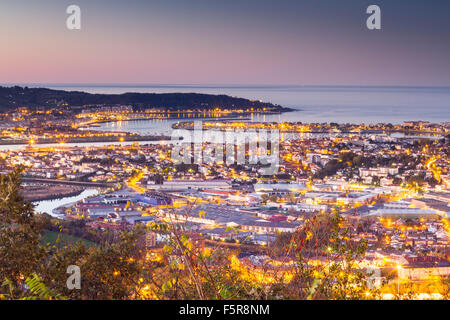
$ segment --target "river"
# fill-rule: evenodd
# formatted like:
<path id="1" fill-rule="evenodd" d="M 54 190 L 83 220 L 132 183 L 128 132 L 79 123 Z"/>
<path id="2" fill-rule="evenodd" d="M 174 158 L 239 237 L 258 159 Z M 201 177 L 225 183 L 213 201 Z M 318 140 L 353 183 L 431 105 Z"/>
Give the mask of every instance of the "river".
<path id="1" fill-rule="evenodd" d="M 61 218 L 61 215 L 54 212 L 55 209 L 62 206 L 66 206 L 71 204 L 82 200 L 88 197 L 93 196 L 99 194 L 99 191 L 95 189 L 87 189 L 78 195 L 70 197 L 66 197 L 59 199 L 34 202 L 33 203 L 35 206 L 35 211 L 39 213 L 46 213 L 54 217 Z"/>

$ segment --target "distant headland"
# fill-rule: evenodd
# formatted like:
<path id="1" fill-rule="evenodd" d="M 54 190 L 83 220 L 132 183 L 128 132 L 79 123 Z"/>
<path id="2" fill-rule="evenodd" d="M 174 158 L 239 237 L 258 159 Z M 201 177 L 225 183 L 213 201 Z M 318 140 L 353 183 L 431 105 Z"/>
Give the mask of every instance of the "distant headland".
<path id="1" fill-rule="evenodd" d="M 287 112 L 292 111 L 292 109 L 269 103 L 255 100 L 251 100 L 223 95 L 219 95 L 192 93 L 136 93 L 132 92 L 120 94 L 95 94 L 79 91 L 72 91 L 56 90 L 45 88 L 33 88 L 17 86 L 7 87 L 0 86 L 0 111 L 5 112 L 21 107 L 32 108 L 52 108 L 64 106 L 69 107 L 87 107 L 91 106 L 96 107 L 102 105 L 131 105 L 135 110 L 151 108 L 155 108 L 173 111 L 181 111 L 197 109 L 205 110 L 224 109 L 228 109 L 241 110 L 245 112 L 276 113 Z"/>

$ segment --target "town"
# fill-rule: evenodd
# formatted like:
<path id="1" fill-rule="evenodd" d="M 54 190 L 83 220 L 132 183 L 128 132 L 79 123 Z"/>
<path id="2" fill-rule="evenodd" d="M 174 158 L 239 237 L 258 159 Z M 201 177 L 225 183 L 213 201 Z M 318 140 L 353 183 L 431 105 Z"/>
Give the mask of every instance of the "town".
<path id="1" fill-rule="evenodd" d="M 289 269 L 292 259 L 276 250 L 285 235 L 294 234 L 316 217 L 325 214 L 338 214 L 349 231 L 348 237 L 352 243 L 367 243 L 364 259 L 358 262 L 361 268 L 382 270 L 376 281 L 381 281 L 394 271 L 397 282 L 428 283 L 432 277 L 450 277 L 450 180 L 449 141 L 450 123 L 408 122 L 399 125 L 383 124 L 372 125 L 325 123 L 265 123 L 223 119 L 203 122 L 203 130 L 224 130 L 235 128 L 242 130 L 263 129 L 280 130 L 279 161 L 276 174 L 266 175 L 262 164 L 212 162 L 181 164 L 171 156 L 176 142 L 167 140 L 151 143 L 125 139 L 133 134 L 124 131 L 113 144 L 79 146 L 62 143 L 50 146 L 32 143 L 0 151 L 0 171 L 6 173 L 17 167 L 22 167 L 23 194 L 32 201 L 58 199 L 79 194 L 88 189 L 95 190 L 95 194 L 42 213 L 68 221 L 85 221 L 89 228 L 97 230 L 124 230 L 133 226 L 166 223 L 183 226 L 200 247 L 219 245 L 239 250 L 235 258 L 235 268 L 281 265 Z M 47 127 L 32 121 L 40 112 L 30 114 L 23 108 L 2 120 L 5 127 L 1 136 L 16 136 L 25 141 L 38 140 L 64 127 L 68 131 L 53 135 L 64 140 L 70 134 L 111 135 L 91 127 L 86 131 L 78 129 L 99 120 L 105 121 L 107 114 L 128 117 L 133 113 L 131 106 L 82 112 L 74 117 L 64 117 L 64 112 L 46 111 Z M 148 230 L 145 242 L 149 254 L 161 250 L 167 238 L 163 232 Z M 193 130 L 194 121 L 180 119 L 172 128 Z M 323 257 L 313 256 L 310 261 L 322 261 Z"/>

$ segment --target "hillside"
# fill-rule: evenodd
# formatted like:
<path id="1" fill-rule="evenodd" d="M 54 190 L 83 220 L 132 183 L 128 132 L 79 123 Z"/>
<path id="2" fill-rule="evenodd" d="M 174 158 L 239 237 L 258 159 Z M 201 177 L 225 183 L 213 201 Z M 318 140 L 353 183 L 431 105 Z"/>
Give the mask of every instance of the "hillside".
<path id="1" fill-rule="evenodd" d="M 225 95 L 213 95 L 193 93 L 169 93 L 163 94 L 145 93 L 103 94 L 91 94 L 87 92 L 55 90 L 44 88 L 32 88 L 15 86 L 13 87 L 0 87 L 0 111 L 4 112 L 19 107 L 53 107 L 65 103 L 71 107 L 75 106 L 94 105 L 132 105 L 137 108 L 152 108 L 177 109 L 181 110 L 193 108 L 211 109 L 218 108 L 236 108 L 247 110 L 254 108 L 267 108 L 268 111 L 278 112 L 291 110 L 273 104 L 233 97 Z"/>

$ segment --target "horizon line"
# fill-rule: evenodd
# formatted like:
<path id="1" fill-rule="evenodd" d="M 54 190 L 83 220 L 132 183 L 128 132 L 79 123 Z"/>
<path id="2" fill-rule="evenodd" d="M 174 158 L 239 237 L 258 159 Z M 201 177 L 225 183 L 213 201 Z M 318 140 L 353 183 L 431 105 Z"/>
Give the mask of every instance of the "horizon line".
<path id="1" fill-rule="evenodd" d="M 186 83 L 184 84 L 176 83 L 178 84 L 156 83 L 0 83 L 0 86 L 7 86 L 11 87 L 16 86 L 24 87 L 31 86 L 42 86 L 65 87 L 71 86 L 72 87 L 127 87 L 143 87 L 141 88 L 152 87 L 168 88 L 172 87 L 189 88 L 288 88 L 286 87 L 295 88 L 392 88 L 413 89 L 417 88 L 426 89 L 450 89 L 450 85 L 431 86 L 421 85 L 344 85 L 318 85 L 310 84 L 306 85 L 292 84 L 206 84 L 196 83 L 190 84 Z"/>

